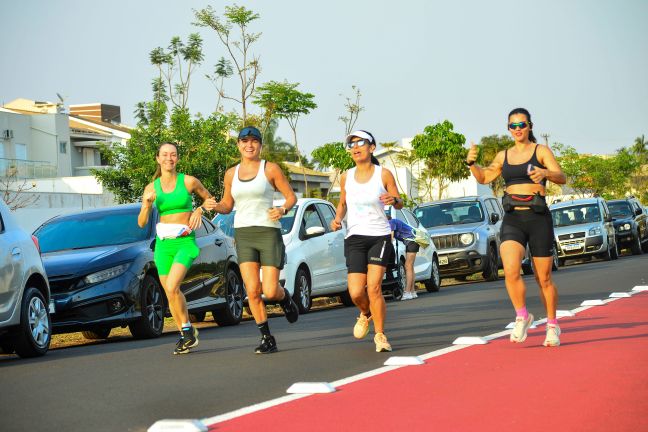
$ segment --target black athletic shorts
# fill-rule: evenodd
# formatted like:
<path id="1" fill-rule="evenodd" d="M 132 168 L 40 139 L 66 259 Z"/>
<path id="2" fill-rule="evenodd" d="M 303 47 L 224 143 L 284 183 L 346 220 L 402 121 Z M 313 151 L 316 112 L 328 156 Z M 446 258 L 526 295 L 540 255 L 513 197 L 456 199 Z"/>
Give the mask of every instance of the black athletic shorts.
<path id="1" fill-rule="evenodd" d="M 519 243 L 524 247 L 528 244 L 532 256 L 537 257 L 548 257 L 552 256 L 554 241 L 554 236 L 553 225 L 551 215 L 548 210 L 542 214 L 536 213 L 532 210 L 513 210 L 513 211 L 505 213 L 501 227 L 500 234 L 501 241 L 513 240 Z"/>
<path id="2" fill-rule="evenodd" d="M 348 273 L 367 273 L 368 268 L 368 264 L 380 265 L 385 267 L 393 260 L 394 250 L 391 240 L 391 235 L 379 236 L 352 235 L 344 240 L 344 251 Z"/>
<path id="3" fill-rule="evenodd" d="M 409 253 L 418 253 L 420 249 L 420 245 L 414 241 L 408 240 L 407 239 L 404 243 L 406 248 L 406 252 Z"/>

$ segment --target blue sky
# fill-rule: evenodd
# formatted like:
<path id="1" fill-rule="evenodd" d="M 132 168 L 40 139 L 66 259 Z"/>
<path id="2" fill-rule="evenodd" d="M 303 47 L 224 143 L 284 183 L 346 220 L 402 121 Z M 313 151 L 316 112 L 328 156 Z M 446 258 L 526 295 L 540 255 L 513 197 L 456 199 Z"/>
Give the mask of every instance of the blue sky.
<path id="1" fill-rule="evenodd" d="M 263 70 L 258 81 L 283 80 L 300 83 L 300 89 L 315 94 L 319 108 L 299 122 L 299 141 L 307 151 L 327 142 L 342 140 L 344 128 L 338 117 L 343 114 L 344 94 L 350 95 L 352 84 L 361 88 L 364 108 L 357 126 L 372 131 L 379 141 L 390 141 L 420 133 L 426 125 L 449 119 L 470 142 L 486 135 L 506 133 L 506 115 L 513 107 L 524 106 L 532 112 L 536 134 L 550 133 L 550 140 L 572 145 L 582 152 L 610 153 L 648 131 L 648 2 L 640 0 L 505 1 L 365 0 L 330 0 L 318 2 L 293 0 L 237 1 L 261 14 L 250 30 L 264 33 L 252 51 L 259 55 Z M 184 39 L 193 31 L 203 34 L 206 60 L 194 76 L 189 104 L 193 112 L 209 113 L 216 104 L 216 90 L 203 76 L 225 52 L 211 30 L 194 27 L 192 10 L 211 4 L 219 13 L 232 2 L 185 0 L 115 0 L 108 2 L 73 0 L 25 0 L 1 2 L 3 56 L 0 66 L 0 103 L 19 97 L 55 101 L 57 92 L 65 96 L 68 104 L 99 102 L 121 106 L 123 122 L 134 124 L 132 112 L 136 102 L 150 99 L 150 81 L 156 70 L 148 63 L 148 53 L 157 46 L 166 46 L 175 34 Z M 287 140 L 292 135 L 284 123 L 278 133 Z M 236 90 L 234 79 L 227 88 Z"/>

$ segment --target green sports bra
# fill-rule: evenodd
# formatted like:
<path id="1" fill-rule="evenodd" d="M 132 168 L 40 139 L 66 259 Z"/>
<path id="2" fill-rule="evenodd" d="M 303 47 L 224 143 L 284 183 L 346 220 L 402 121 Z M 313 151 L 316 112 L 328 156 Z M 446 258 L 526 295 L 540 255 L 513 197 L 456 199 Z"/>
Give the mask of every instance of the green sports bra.
<path id="1" fill-rule="evenodd" d="M 159 177 L 154 182 L 154 188 L 156 195 L 155 204 L 161 216 L 178 213 L 186 212 L 190 212 L 193 210 L 191 194 L 186 190 L 184 179 L 185 176 L 182 172 L 177 174 L 175 189 L 169 193 L 165 193 L 162 189 Z"/>

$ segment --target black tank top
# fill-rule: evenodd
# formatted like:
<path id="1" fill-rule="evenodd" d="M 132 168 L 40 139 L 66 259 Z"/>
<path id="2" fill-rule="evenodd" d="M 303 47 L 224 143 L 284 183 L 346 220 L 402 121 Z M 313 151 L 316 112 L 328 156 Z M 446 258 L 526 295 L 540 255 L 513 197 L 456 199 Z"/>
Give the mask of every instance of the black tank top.
<path id="1" fill-rule="evenodd" d="M 502 175 L 506 187 L 517 184 L 535 184 L 531 179 L 527 172 L 529 163 L 530 164 L 543 169 L 547 168 L 539 162 L 536 156 L 538 144 L 536 144 L 532 157 L 526 162 L 522 164 L 509 164 L 507 157 L 508 148 L 505 152 L 505 159 L 502 168 Z M 546 178 L 539 183 L 546 187 Z"/>

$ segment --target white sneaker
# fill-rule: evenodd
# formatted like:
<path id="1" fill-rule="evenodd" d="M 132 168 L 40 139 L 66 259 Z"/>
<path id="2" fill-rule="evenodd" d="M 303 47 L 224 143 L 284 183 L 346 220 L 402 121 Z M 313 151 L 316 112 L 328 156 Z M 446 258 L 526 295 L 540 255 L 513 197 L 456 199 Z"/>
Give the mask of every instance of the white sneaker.
<path id="1" fill-rule="evenodd" d="M 412 291 L 410 294 L 412 299 L 416 299 L 418 296 L 416 292 L 417 291 Z"/>
<path id="2" fill-rule="evenodd" d="M 545 340 L 543 344 L 546 347 L 555 347 L 560 345 L 560 341 L 559 337 L 561 333 L 561 329 L 557 324 L 553 325 L 549 323 L 546 327 L 546 336 Z"/>
<path id="3" fill-rule="evenodd" d="M 374 340 L 376 347 L 376 352 L 389 352 L 393 351 L 391 346 L 387 340 L 386 336 L 382 333 L 376 333 Z"/>
<path id="4" fill-rule="evenodd" d="M 413 298 L 410 292 L 404 292 L 401 298 L 401 301 L 410 300 Z"/>
<path id="5" fill-rule="evenodd" d="M 521 343 L 526 340 L 528 330 L 534 321 L 534 316 L 529 313 L 527 319 L 520 317 L 516 317 L 515 325 L 511 333 L 510 338 L 510 342 Z"/>

